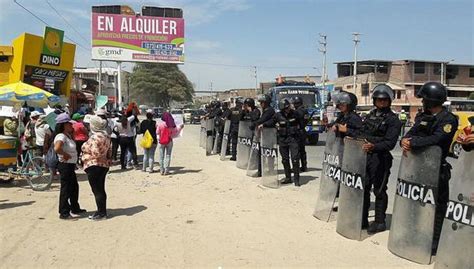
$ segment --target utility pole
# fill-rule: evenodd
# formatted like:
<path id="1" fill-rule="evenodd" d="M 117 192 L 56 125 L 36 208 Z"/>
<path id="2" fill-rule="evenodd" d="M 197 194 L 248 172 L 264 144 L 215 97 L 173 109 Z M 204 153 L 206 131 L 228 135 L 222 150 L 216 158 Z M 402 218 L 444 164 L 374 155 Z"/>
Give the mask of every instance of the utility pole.
<path id="1" fill-rule="evenodd" d="M 254 70 L 255 86 L 256 93 L 258 93 L 258 73 L 257 66 L 253 66 Z"/>
<path id="2" fill-rule="evenodd" d="M 326 56 L 327 48 L 326 50 L 327 43 L 326 38 L 328 37 L 324 34 L 319 33 L 319 35 L 321 39 L 319 42 L 319 43 L 322 47 L 319 49 L 318 50 L 323 53 L 323 71 L 322 80 L 323 90 L 326 90 L 325 86 L 326 76 Z"/>
<path id="3" fill-rule="evenodd" d="M 359 38 L 360 34 L 361 33 L 355 32 L 353 34 L 352 32 L 354 44 L 354 59 L 353 82 L 354 94 L 358 95 L 357 94 L 357 88 L 356 90 L 357 82 L 357 48 L 359 42 L 360 42 Z"/>
<path id="4" fill-rule="evenodd" d="M 99 61 L 99 65 L 98 76 L 99 84 L 98 95 L 102 95 L 102 61 Z"/>

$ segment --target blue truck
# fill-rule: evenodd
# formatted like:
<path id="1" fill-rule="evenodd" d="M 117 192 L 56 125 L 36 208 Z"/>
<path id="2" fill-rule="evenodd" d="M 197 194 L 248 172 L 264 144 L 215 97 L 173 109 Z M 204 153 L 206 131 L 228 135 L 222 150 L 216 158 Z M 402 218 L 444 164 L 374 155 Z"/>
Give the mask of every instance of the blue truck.
<path id="1" fill-rule="evenodd" d="M 301 82 L 284 82 L 286 83 L 279 84 L 269 89 L 268 93 L 270 96 L 272 101 L 271 106 L 278 112 L 278 101 L 284 98 L 291 99 L 299 95 L 303 102 L 303 106 L 307 109 L 309 118 L 306 126 L 307 140 L 308 144 L 316 145 L 319 139 L 319 134 L 325 130 L 325 125 L 323 121 L 323 107 L 321 99 L 321 88 L 315 86 L 314 84 Z"/>

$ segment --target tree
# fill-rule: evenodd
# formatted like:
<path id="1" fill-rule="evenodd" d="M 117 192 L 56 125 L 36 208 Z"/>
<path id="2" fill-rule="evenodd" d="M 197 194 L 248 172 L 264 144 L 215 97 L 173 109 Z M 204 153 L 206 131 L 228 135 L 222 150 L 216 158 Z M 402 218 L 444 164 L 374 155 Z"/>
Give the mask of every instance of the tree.
<path id="1" fill-rule="evenodd" d="M 184 73 L 180 70 L 176 64 L 152 63 L 139 63 L 134 68 L 130 78 L 130 100 L 140 104 L 144 104 L 154 106 L 156 105 L 164 107 L 169 107 L 171 101 L 184 102 L 184 101 L 191 102 L 194 91 L 193 86 Z"/>
<path id="2" fill-rule="evenodd" d="M 469 98 L 470 100 L 474 100 L 474 92 L 471 92 Z"/>

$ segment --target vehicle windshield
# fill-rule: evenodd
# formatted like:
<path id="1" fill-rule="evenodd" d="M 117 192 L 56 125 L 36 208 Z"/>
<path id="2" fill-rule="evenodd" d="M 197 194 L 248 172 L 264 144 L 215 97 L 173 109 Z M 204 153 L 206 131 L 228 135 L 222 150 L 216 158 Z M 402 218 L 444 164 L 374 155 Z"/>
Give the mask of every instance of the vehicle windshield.
<path id="1" fill-rule="evenodd" d="M 294 97 L 298 96 L 302 99 L 303 103 L 303 105 L 307 108 L 319 108 L 320 106 L 319 94 L 314 92 L 307 89 L 295 89 L 291 88 L 293 89 L 283 89 L 278 91 L 276 95 L 277 99 L 276 100 L 277 102 L 285 98 L 289 99 L 291 101 Z"/>
<path id="2" fill-rule="evenodd" d="M 454 112 L 474 112 L 474 100 L 467 100 L 465 101 L 450 101 L 445 103 L 445 104 L 448 108 L 449 111 Z"/>

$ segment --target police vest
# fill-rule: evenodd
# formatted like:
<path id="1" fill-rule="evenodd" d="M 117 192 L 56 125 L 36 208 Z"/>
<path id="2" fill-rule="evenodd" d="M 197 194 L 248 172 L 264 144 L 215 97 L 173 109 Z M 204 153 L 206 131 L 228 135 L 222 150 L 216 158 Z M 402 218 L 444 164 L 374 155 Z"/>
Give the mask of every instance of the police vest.
<path id="1" fill-rule="evenodd" d="M 427 114 L 422 114 L 418 127 L 416 130 L 416 135 L 424 137 L 427 136 L 431 135 L 433 133 L 436 121 L 436 116 Z"/>
<path id="2" fill-rule="evenodd" d="M 293 117 L 287 118 L 280 116 L 276 124 L 278 135 L 283 137 L 292 136 L 298 134 L 299 128 L 299 124 L 297 119 Z"/>
<path id="3" fill-rule="evenodd" d="M 231 110 L 230 119 L 231 123 L 236 124 L 238 124 L 239 123 L 242 112 L 240 109 L 236 108 L 235 108 Z"/>
<path id="4" fill-rule="evenodd" d="M 377 116 L 375 110 L 367 115 L 364 121 L 364 134 L 377 137 L 381 137 L 385 136 L 387 131 L 388 127 L 386 120 L 388 119 L 388 113 L 382 113 L 381 115 Z"/>

